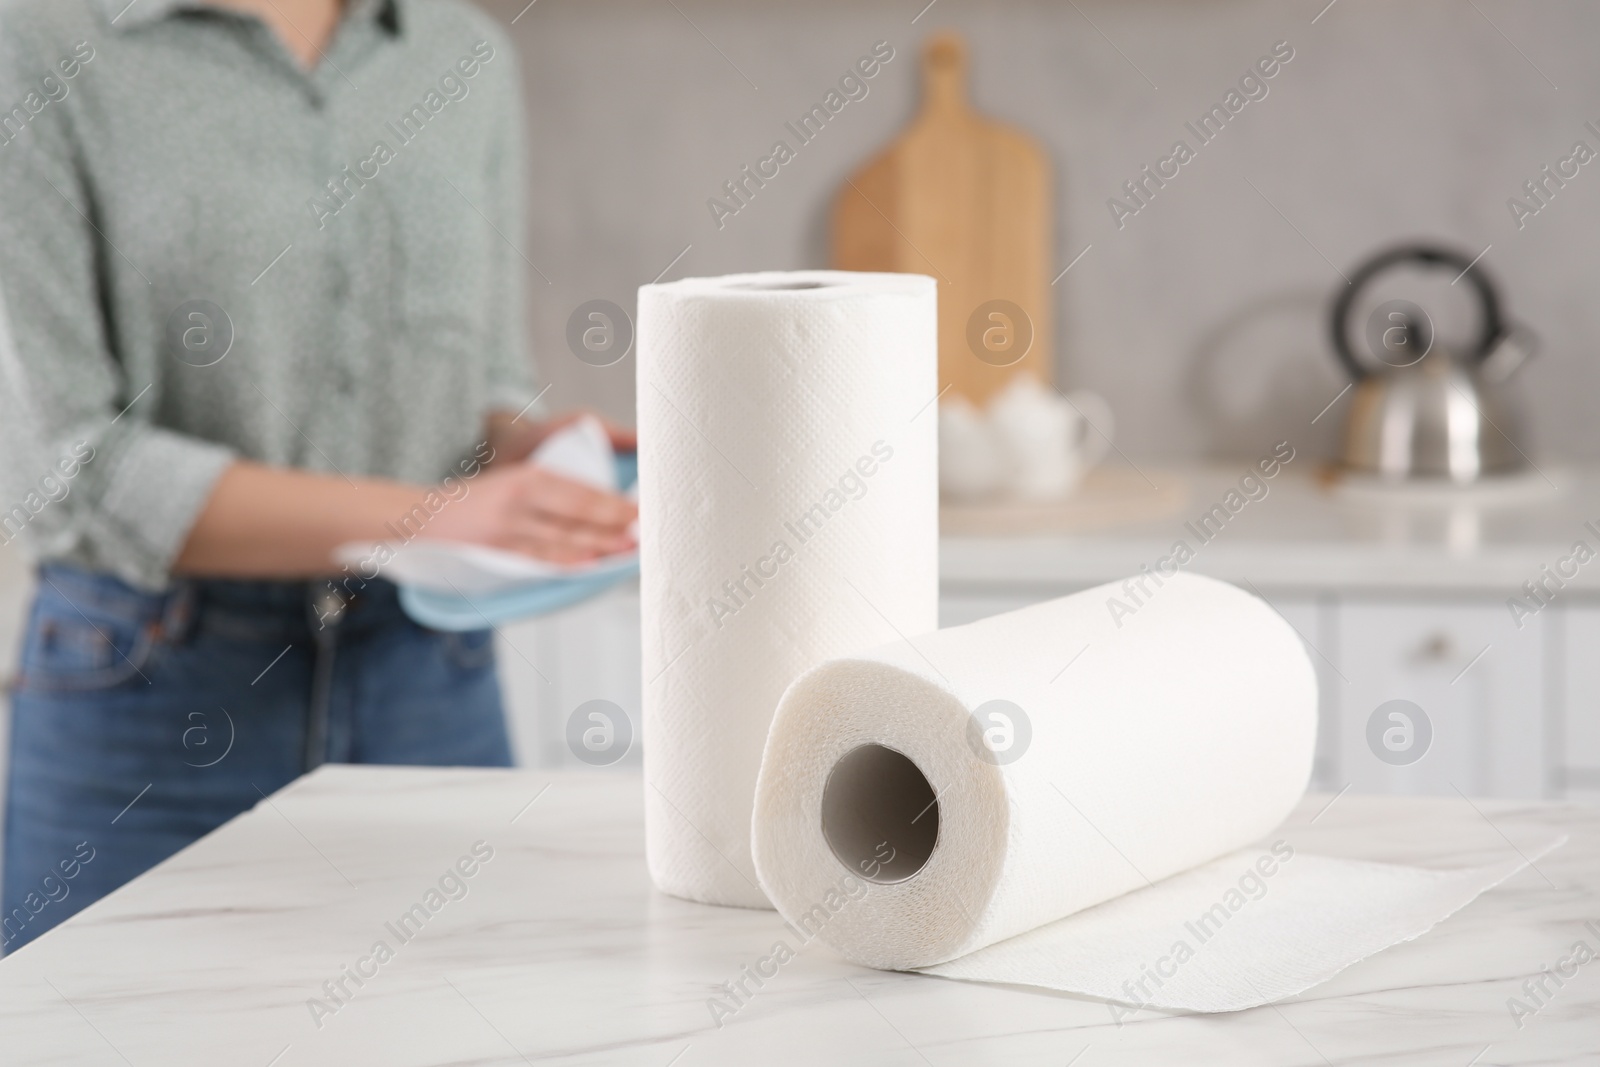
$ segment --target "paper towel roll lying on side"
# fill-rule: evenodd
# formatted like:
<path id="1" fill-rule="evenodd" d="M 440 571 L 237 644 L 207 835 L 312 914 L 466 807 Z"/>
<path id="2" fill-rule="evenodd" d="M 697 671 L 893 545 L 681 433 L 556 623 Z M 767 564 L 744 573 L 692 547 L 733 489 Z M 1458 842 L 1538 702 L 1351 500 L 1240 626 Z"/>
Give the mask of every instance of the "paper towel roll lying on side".
<path id="1" fill-rule="evenodd" d="M 1217 1012 L 1264 1003 L 1300 991 L 1388 944 L 1414 937 L 1523 865 L 1444 873 L 1299 855 L 1287 844 L 1235 852 L 1275 828 L 1301 797 L 1310 773 L 1316 730 L 1317 680 L 1297 634 L 1266 603 L 1222 582 L 1182 574 L 1145 581 L 1142 596 L 1111 585 L 820 665 L 796 680 L 781 700 L 762 761 L 753 824 L 753 853 L 762 885 L 784 918 L 819 935 L 855 963 L 973 979 L 1036 985 L 1140 1003 Z M 817 904 L 837 900 L 842 878 L 866 881 L 866 892 L 817 920 Z M 1138 605 L 1114 622 L 1108 600 Z"/>
<path id="2" fill-rule="evenodd" d="M 709 903 L 770 907 L 757 885 L 748 847 L 755 781 L 771 716 L 785 687 L 804 670 L 831 657 L 937 626 L 936 310 L 934 280 L 920 275 L 817 272 L 744 275 L 643 286 L 638 297 L 640 500 L 647 854 L 652 879 L 665 892 Z"/>

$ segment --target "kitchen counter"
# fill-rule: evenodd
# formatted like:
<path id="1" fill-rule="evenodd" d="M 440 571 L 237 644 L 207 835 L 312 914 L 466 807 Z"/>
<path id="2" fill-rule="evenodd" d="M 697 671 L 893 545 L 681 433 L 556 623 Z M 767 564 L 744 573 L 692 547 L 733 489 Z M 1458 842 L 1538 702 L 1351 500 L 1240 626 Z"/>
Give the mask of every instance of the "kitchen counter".
<path id="1" fill-rule="evenodd" d="M 1185 570 L 1265 587 L 1334 591 L 1490 593 L 1502 598 L 1519 593 L 1523 584 L 1569 555 L 1580 538 L 1600 555 L 1600 470 L 1546 467 L 1506 483 L 1463 491 L 1396 490 L 1331 483 L 1304 457 L 1265 482 L 1266 496 L 1245 502 L 1236 513 L 1198 537 L 1196 523 L 1252 469 L 1245 463 L 1166 468 L 1142 464 L 1141 473 L 1123 472 L 1117 483 L 1146 478 L 1174 501 L 1165 513 L 1068 533 L 1015 536 L 952 536 L 948 528 L 940 546 L 943 589 L 1058 586 L 1073 589 L 1132 574 L 1168 555 L 1180 539 L 1195 553 Z M 1562 595 L 1600 593 L 1599 558 L 1577 568 Z"/>
<path id="2" fill-rule="evenodd" d="M 719 1029 L 706 1001 L 787 934 L 775 913 L 699 906 L 652 891 L 642 857 L 641 779 L 616 773 L 326 767 L 297 782 L 0 964 L 0 1059 L 15 1064 L 413 1065 L 558 1063 L 696 1067 L 708 1064 L 1149 1064 L 1153 1063 L 1292 1064 L 1387 1062 L 1421 1065 L 1570 1063 L 1600 1047 L 1600 961 L 1585 964 L 1519 1029 L 1506 1006 L 1527 977 L 1568 957 L 1576 940 L 1600 947 L 1585 919 L 1600 921 L 1600 812 L 1546 803 L 1345 796 L 1308 797 L 1280 834 L 1305 851 L 1438 866 L 1463 866 L 1505 858 L 1513 848 L 1565 831 L 1570 842 L 1415 941 L 1385 951 L 1305 994 L 1274 1006 L 1214 1017 L 1144 1011 L 1116 1026 L 1105 1003 L 1069 995 L 860 969 L 818 942 L 806 947 Z M 399 935 L 394 924 L 416 904 L 424 914 Z M 472 872 L 440 883 L 447 869 Z"/>

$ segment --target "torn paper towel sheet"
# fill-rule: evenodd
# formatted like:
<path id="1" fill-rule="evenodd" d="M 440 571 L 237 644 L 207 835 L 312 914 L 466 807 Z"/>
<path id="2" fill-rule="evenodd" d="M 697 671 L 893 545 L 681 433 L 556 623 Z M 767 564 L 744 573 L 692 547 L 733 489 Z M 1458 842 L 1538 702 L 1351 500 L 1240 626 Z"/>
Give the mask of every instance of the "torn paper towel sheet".
<path id="1" fill-rule="evenodd" d="M 419 539 L 413 542 L 397 544 L 393 558 L 383 568 L 383 576 L 399 584 L 465 595 L 489 594 L 517 585 L 554 579 L 592 576 L 633 571 L 636 567 L 636 552 L 621 553 L 578 564 L 558 564 L 488 547 L 463 543 Z M 370 551 L 370 546 L 362 546 L 365 553 Z"/>
<path id="2" fill-rule="evenodd" d="M 1498 864 L 1451 870 L 1436 870 L 1324 857 L 1300 852 L 1287 840 L 1280 838 L 1243 850 L 943 964 L 921 969 L 926 973 L 965 980 L 1040 986 L 1116 1001 L 1118 1015 L 1149 1007 L 1220 1013 L 1254 1007 L 1303 992 L 1382 949 L 1413 939 L 1564 842 L 1563 837 Z"/>
<path id="3" fill-rule="evenodd" d="M 436 593 L 464 597 L 498 594 L 533 583 L 562 579 L 621 577 L 632 573 L 637 567 L 637 552 L 632 550 L 577 564 L 561 564 L 487 546 L 419 537 L 381 543 L 389 557 L 381 569 L 384 577 L 399 584 Z M 528 461 L 574 481 L 610 492 L 618 492 L 618 463 L 603 425 L 593 416 L 583 416 L 550 436 L 529 456 Z M 370 566 L 379 547 L 371 543 L 348 543 L 335 550 L 335 561 L 350 568 Z M 475 612 L 474 629 L 486 624 Z"/>
<path id="4" fill-rule="evenodd" d="M 614 451 L 604 425 L 594 416 L 584 415 L 548 437 L 530 454 L 528 461 L 566 478 L 597 489 L 614 493 L 619 490 Z"/>
<path id="5" fill-rule="evenodd" d="M 639 298 L 638 345 L 646 847 L 651 879 L 667 893 L 709 903 L 766 907 L 750 858 L 750 823 L 757 771 L 773 710 L 789 681 L 824 659 L 936 627 L 938 586 L 936 282 L 918 275 L 809 271 L 695 279 L 642 287 Z"/>
<path id="6" fill-rule="evenodd" d="M 1210 1012 L 1258 1005 L 1308 987 L 1384 946 L 1418 935 L 1516 868 L 1434 872 L 1298 855 L 1273 856 L 1270 835 L 1301 797 L 1309 776 L 1316 729 L 1316 680 L 1297 634 L 1268 604 L 1225 583 L 1179 573 L 1100 588 L 820 665 L 796 680 L 779 703 L 763 758 L 753 820 L 753 854 L 761 884 L 784 918 L 797 925 L 847 873 L 870 883 L 865 896 L 831 918 L 820 934 L 847 958 L 866 965 L 1052 988 L 1128 1001 Z M 1220 901 L 1229 915 L 1191 955 L 1175 952 L 1176 941 Z M 1158 964 L 1174 973 L 1136 998 L 1125 989 Z M 1259 878 L 1267 889 L 1258 899 L 1230 908 Z"/>

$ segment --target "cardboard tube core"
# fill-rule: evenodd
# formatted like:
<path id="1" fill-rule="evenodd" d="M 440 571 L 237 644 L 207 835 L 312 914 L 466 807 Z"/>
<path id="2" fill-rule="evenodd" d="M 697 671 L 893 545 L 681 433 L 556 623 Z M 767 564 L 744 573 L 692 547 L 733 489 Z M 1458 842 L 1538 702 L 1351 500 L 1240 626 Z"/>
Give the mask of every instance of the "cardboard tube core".
<path id="1" fill-rule="evenodd" d="M 834 854 L 854 875 L 882 885 L 907 880 L 923 868 L 937 843 L 940 817 L 937 795 L 924 775 L 910 757 L 880 744 L 864 744 L 849 751 L 835 764 L 825 785 L 821 805 L 821 824 L 823 835 Z"/>

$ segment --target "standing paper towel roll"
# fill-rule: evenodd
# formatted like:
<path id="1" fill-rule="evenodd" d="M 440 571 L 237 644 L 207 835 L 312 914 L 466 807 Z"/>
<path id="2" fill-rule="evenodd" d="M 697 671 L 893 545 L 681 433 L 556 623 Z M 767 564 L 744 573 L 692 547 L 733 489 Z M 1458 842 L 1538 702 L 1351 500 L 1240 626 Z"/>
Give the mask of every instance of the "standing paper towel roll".
<path id="1" fill-rule="evenodd" d="M 1280 825 L 1308 783 L 1316 728 L 1316 680 L 1298 635 L 1268 604 L 1225 583 L 1181 574 L 1159 580 L 1149 575 L 823 664 L 798 679 L 782 697 L 764 755 L 753 823 L 754 857 L 762 884 L 783 916 L 806 937 L 818 935 L 856 963 L 973 980 L 1035 985 L 1105 998 L 1117 1022 L 1147 1006 L 1219 1012 L 1259 1005 L 1302 991 L 1372 953 L 1420 934 L 1557 843 L 1481 868 L 1439 871 L 1305 855 L 1283 838 L 1242 849 Z"/>
<path id="2" fill-rule="evenodd" d="M 647 855 L 652 878 L 667 893 L 710 903 L 767 907 L 750 855 L 750 826 L 757 771 L 774 709 L 785 688 L 803 671 L 827 659 L 937 626 L 937 362 L 935 282 L 925 276 L 836 272 L 753 274 L 643 286 L 639 296 L 638 407 Z"/>

